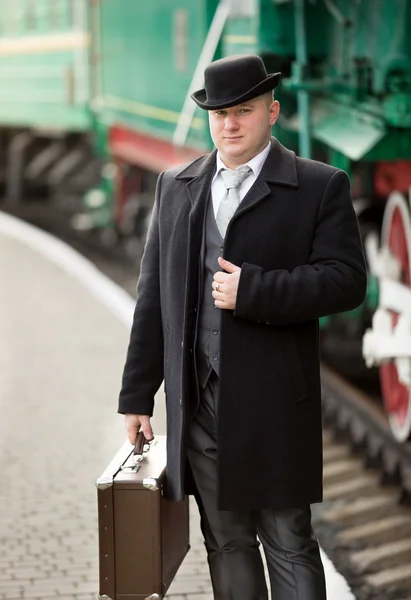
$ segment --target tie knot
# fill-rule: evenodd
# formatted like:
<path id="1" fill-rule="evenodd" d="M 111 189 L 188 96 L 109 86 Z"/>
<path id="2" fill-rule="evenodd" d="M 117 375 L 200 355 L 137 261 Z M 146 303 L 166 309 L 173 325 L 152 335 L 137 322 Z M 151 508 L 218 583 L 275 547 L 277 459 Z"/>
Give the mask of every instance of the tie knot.
<path id="1" fill-rule="evenodd" d="M 234 171 L 227 169 L 222 169 L 221 172 L 224 184 L 227 190 L 230 189 L 238 189 L 246 178 L 248 177 L 252 170 L 249 166 L 245 165 L 239 167 Z"/>

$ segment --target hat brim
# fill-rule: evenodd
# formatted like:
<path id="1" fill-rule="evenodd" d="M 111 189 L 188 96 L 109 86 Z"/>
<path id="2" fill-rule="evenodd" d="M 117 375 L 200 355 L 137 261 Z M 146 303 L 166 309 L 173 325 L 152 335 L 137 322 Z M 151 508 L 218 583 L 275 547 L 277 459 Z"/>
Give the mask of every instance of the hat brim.
<path id="1" fill-rule="evenodd" d="M 215 102 L 209 102 L 207 98 L 206 90 L 204 89 L 199 90 L 191 94 L 191 97 L 198 106 L 206 110 L 217 110 L 234 106 L 245 102 L 249 100 L 272 90 L 278 85 L 281 77 L 281 73 L 276 73 L 270 75 L 261 82 L 240 96 L 234 98 L 222 100 Z"/>

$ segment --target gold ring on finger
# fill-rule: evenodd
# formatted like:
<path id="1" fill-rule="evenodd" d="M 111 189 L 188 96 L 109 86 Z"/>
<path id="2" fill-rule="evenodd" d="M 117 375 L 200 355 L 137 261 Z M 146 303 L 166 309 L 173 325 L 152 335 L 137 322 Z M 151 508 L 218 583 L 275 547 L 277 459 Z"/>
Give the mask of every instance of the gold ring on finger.
<path id="1" fill-rule="evenodd" d="M 220 283 L 217 283 L 216 286 L 216 288 L 215 288 L 218 293 L 220 291 L 219 287 L 220 289 Z"/>

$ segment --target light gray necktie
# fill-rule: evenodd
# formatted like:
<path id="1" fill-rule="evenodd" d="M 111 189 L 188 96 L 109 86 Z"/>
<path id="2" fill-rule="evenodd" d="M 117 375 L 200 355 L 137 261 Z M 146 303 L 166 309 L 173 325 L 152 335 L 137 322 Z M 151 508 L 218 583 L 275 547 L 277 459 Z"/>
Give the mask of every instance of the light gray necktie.
<path id="1" fill-rule="evenodd" d="M 226 169 L 221 169 L 221 175 L 227 191 L 220 203 L 216 218 L 216 222 L 221 235 L 224 239 L 226 233 L 227 227 L 240 202 L 239 189 L 243 182 L 250 174 L 252 170 L 249 166 L 244 165 L 233 171 Z"/>

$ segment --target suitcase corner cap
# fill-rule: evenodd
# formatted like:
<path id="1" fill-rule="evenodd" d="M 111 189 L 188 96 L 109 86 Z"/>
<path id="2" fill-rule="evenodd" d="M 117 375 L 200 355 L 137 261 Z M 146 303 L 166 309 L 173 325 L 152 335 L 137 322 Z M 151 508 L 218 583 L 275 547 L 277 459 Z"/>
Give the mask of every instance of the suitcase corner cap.
<path id="1" fill-rule="evenodd" d="M 156 491 L 161 489 L 161 484 L 159 480 L 160 479 L 152 478 L 146 478 L 144 479 L 143 480 L 143 486 L 148 489 L 152 491 Z M 150 596 L 147 598 L 156 598 L 156 597 L 160 598 L 160 596 L 157 596 L 153 595 L 155 596 Z"/>
<path id="2" fill-rule="evenodd" d="M 113 485 L 113 478 L 111 477 L 100 477 L 96 482 L 96 486 L 98 490 L 103 490 Z M 101 598 L 105 598 L 111 600 L 108 596 L 101 596 Z"/>

